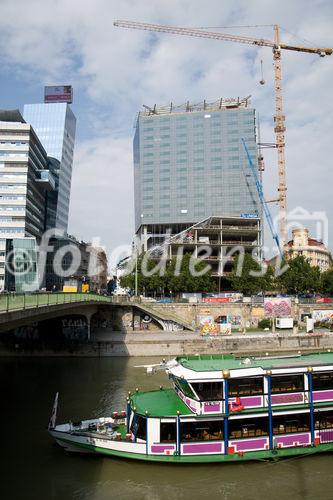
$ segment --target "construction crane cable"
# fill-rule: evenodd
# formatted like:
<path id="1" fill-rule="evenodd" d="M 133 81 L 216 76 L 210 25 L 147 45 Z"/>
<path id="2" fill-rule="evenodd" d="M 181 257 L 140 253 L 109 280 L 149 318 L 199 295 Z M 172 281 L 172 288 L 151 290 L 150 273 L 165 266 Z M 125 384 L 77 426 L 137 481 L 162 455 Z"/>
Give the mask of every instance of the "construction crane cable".
<path id="1" fill-rule="evenodd" d="M 307 44 L 312 47 L 317 45 L 317 44 L 304 38 L 300 37 L 294 33 L 291 32 L 284 27 L 280 26 L 281 30 L 282 30 L 287 33 L 293 37 L 297 40 L 303 43 Z"/>

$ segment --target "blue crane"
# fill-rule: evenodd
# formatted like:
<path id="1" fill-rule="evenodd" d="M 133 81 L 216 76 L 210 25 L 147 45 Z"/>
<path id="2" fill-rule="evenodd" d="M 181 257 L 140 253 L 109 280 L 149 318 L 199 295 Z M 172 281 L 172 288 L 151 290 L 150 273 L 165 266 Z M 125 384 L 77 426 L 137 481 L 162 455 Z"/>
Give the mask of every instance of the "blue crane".
<path id="1" fill-rule="evenodd" d="M 246 153 L 249 165 L 250 168 L 254 177 L 257 190 L 264 213 L 273 239 L 276 243 L 281 257 L 283 257 L 283 251 L 282 251 L 278 235 L 274 228 L 271 214 L 267 203 L 264 197 L 264 195 L 261 180 L 260 180 L 250 155 L 244 139 L 242 137 L 242 140 Z"/>

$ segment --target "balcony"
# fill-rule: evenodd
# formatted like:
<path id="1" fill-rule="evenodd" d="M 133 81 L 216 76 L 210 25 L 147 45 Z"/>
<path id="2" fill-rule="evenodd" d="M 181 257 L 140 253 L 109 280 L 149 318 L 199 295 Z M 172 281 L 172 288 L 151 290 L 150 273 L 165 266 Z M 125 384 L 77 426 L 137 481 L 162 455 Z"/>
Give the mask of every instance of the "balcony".
<path id="1" fill-rule="evenodd" d="M 54 177 L 52 173 L 48 170 L 40 170 L 42 171 L 39 171 L 40 178 L 36 178 L 36 182 L 41 185 L 44 189 L 48 191 L 52 191 L 55 190 L 56 184 L 55 178 Z"/>

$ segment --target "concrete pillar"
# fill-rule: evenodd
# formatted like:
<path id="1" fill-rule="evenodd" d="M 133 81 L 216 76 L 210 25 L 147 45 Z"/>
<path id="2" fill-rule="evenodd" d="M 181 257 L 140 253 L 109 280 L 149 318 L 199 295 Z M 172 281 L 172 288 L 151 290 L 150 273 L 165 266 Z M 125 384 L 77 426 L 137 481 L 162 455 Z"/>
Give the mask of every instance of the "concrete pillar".
<path id="1" fill-rule="evenodd" d="M 91 337 L 91 316 L 87 317 L 87 340 L 90 341 Z"/>
<path id="2" fill-rule="evenodd" d="M 143 227 L 143 248 L 144 252 L 147 252 L 148 248 L 148 244 L 147 241 L 148 237 L 147 236 L 147 227 L 145 224 Z"/>

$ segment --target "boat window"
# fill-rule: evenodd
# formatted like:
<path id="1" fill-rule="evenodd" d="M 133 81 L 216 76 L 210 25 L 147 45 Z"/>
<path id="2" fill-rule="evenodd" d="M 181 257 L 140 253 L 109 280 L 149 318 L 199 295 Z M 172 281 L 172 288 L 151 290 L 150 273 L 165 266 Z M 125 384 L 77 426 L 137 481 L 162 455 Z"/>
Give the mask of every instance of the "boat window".
<path id="1" fill-rule="evenodd" d="M 195 399 L 195 396 L 193 392 L 185 379 L 178 378 L 174 378 L 175 385 L 188 397 Z"/>
<path id="2" fill-rule="evenodd" d="M 313 385 L 313 390 L 329 389 L 333 389 L 333 372 L 324 372 L 320 373 L 313 373 L 312 377 Z"/>
<path id="3" fill-rule="evenodd" d="M 258 395 L 263 394 L 263 377 L 254 377 L 252 378 L 242 378 L 230 379 L 228 382 L 228 395 L 232 397 L 235 396 L 245 396 Z"/>
<path id="4" fill-rule="evenodd" d="M 316 412 L 315 415 L 315 428 L 318 429 L 332 429 L 333 427 L 333 410 L 329 410 L 329 411 Z"/>
<path id="5" fill-rule="evenodd" d="M 301 374 L 297 375 L 275 376 L 271 376 L 271 393 L 282 393 L 298 391 L 304 391 L 304 376 Z"/>
<path id="6" fill-rule="evenodd" d="M 211 401 L 222 400 L 223 396 L 223 387 L 222 382 L 204 382 L 202 383 L 192 383 L 193 388 L 198 395 L 199 399 L 202 401 Z"/>
<path id="7" fill-rule="evenodd" d="M 161 422 L 160 427 L 160 442 L 176 442 L 176 422 Z"/>
<path id="8" fill-rule="evenodd" d="M 302 413 L 298 414 L 279 415 L 273 416 L 273 434 L 285 434 L 297 432 L 305 432 L 309 431 L 310 427 L 310 418 L 309 413 Z"/>
<path id="9" fill-rule="evenodd" d="M 180 422 L 180 429 L 181 441 L 193 441 L 216 440 L 223 440 L 223 420 L 205 421 L 201 420 L 194 422 Z"/>
<path id="10" fill-rule="evenodd" d="M 146 440 L 146 418 L 140 415 L 136 415 L 136 437 L 143 440 Z M 131 427 L 130 429 L 133 434 L 134 434 L 134 419 L 132 419 Z"/>
<path id="11" fill-rule="evenodd" d="M 267 416 L 264 417 L 242 419 L 229 419 L 229 438 L 232 439 L 244 438 L 253 437 L 264 436 L 268 435 L 268 420 Z"/>

